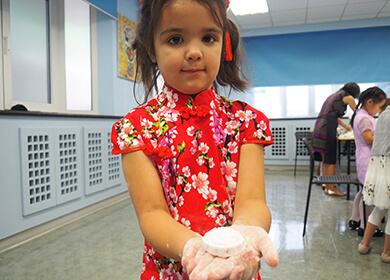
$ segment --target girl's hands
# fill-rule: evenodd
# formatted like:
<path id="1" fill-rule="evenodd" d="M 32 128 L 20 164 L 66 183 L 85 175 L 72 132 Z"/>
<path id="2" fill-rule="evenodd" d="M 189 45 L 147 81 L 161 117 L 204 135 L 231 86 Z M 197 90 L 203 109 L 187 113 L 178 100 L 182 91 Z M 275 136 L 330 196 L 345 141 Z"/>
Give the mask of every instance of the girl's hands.
<path id="1" fill-rule="evenodd" d="M 247 245 L 246 249 L 238 255 L 227 258 L 214 257 L 203 249 L 203 240 L 199 237 L 190 239 L 186 244 L 183 251 L 182 263 L 187 272 L 190 276 L 190 280 L 210 280 L 214 279 L 247 280 L 252 279 L 260 269 L 260 258 L 264 257 L 266 263 L 274 268 L 278 263 L 278 254 L 265 230 L 259 227 L 239 225 L 235 225 L 231 228 L 240 232 L 246 241 Z"/>

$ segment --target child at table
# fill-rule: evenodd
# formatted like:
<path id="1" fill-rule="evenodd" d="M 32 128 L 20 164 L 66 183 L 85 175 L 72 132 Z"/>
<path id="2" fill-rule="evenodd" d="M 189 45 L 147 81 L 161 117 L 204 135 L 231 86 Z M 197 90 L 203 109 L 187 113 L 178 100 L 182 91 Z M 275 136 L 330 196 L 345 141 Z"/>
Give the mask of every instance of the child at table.
<path id="1" fill-rule="evenodd" d="M 355 142 L 355 148 L 356 166 L 358 178 L 361 183 L 364 185 L 367 168 L 370 160 L 372 144 L 374 139 L 376 125 L 376 121 L 373 116 L 377 114 L 380 109 L 386 102 L 386 94 L 379 87 L 372 87 L 361 93 L 357 107 L 352 117 L 351 121 Z M 354 201 L 354 205 L 351 219 L 349 221 L 349 225 L 351 229 L 358 228 L 358 235 L 363 237 L 364 231 L 364 217 L 362 197 L 362 191 L 360 190 L 356 195 Z M 375 236 L 382 236 L 383 232 L 379 230 L 375 233 Z M 366 207 L 366 211 L 367 215 L 371 211 L 371 207 Z"/>
<path id="2" fill-rule="evenodd" d="M 145 104 L 137 107 L 113 125 L 112 136 L 113 153 L 122 154 L 122 164 L 127 184 L 145 240 L 142 279 L 253 279 L 259 279 L 260 258 L 264 257 L 266 264 L 277 266 L 278 256 L 267 233 L 271 224 L 271 215 L 266 203 L 264 175 L 264 147 L 273 143 L 268 120 L 265 115 L 243 102 L 232 102 L 216 94 L 215 84 L 231 87 L 236 90 L 244 90 L 248 85 L 241 71 L 238 28 L 227 17 L 226 11 L 229 1 L 217 0 L 144 0 L 134 45 L 142 81 L 146 87 L 146 99 L 156 86 L 157 77 L 161 74 L 165 83 L 161 93 Z M 228 226 L 242 234 L 248 246 L 241 254 L 225 258 L 215 257 L 204 250 L 202 236 L 212 228 Z"/>
<path id="3" fill-rule="evenodd" d="M 386 263 L 390 263 L 390 144 L 389 140 L 390 134 L 390 107 L 389 105 L 378 118 L 376 134 L 374 139 L 371 158 L 366 175 L 363 191 L 363 197 L 366 204 L 375 206 L 368 220 L 367 227 L 363 239 L 357 248 L 360 254 L 368 254 L 371 248 L 370 243 L 371 239 L 380 222 L 387 213 L 388 215 L 387 222 L 385 228 L 385 243 L 383 251 L 381 255 L 381 260 Z"/>

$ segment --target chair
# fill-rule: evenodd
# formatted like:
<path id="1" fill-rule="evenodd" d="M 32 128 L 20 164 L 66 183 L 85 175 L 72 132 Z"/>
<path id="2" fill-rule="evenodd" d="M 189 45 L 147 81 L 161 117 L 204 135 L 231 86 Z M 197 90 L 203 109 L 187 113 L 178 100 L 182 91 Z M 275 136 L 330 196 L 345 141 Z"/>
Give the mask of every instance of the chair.
<path id="1" fill-rule="evenodd" d="M 302 142 L 303 137 L 304 138 L 308 138 L 310 141 L 312 137 L 312 133 L 309 131 L 297 131 L 296 133 L 295 131 L 296 143 L 295 164 L 294 167 L 294 176 L 296 176 L 297 157 L 300 156 L 308 156 L 308 153 Z"/>
<path id="2" fill-rule="evenodd" d="M 304 137 L 302 140 L 309 154 L 310 158 L 310 176 L 309 181 L 307 198 L 306 205 L 304 220 L 303 235 L 304 236 L 306 232 L 306 228 L 309 205 L 311 193 L 311 189 L 313 184 L 321 185 L 324 184 L 354 184 L 358 186 L 363 187 L 363 186 L 359 181 L 357 177 L 353 175 L 338 175 L 314 176 L 314 166 L 315 162 L 314 153 L 311 146 L 310 139 Z M 366 225 L 366 214 L 364 202 L 363 201 L 364 217 L 364 225 Z"/>

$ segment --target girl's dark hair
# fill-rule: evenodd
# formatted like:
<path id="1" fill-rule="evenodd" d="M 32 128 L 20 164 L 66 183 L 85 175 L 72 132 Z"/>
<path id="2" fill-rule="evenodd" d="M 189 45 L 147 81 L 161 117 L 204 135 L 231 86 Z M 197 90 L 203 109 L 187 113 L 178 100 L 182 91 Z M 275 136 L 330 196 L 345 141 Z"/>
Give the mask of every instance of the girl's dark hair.
<path id="1" fill-rule="evenodd" d="M 390 98 L 386 98 L 386 103 L 385 101 L 384 106 L 383 104 L 380 108 L 383 112 L 390 104 Z"/>
<path id="2" fill-rule="evenodd" d="M 154 50 L 154 36 L 162 15 L 163 7 L 174 0 L 145 0 L 141 9 L 141 15 L 140 20 L 137 26 L 136 37 L 133 44 L 133 48 L 136 52 L 136 61 L 137 65 L 136 80 L 140 78 L 144 86 L 145 94 L 141 103 L 146 103 L 154 89 L 158 92 L 157 84 L 157 80 L 160 73 L 158 69 L 157 63 L 153 63 L 150 57 L 155 55 Z M 231 40 L 231 44 L 233 57 L 232 61 L 224 61 L 225 38 L 225 34 L 223 40 L 223 45 L 220 68 L 214 85 L 217 89 L 217 85 L 225 86 L 229 86 L 234 90 L 243 91 L 250 85 L 242 70 L 242 60 L 239 48 L 240 42 L 239 32 L 235 24 L 227 18 L 226 8 L 226 4 L 224 0 L 194 0 L 208 7 L 215 21 L 220 25 L 224 33 L 229 32 Z M 136 94 L 134 83 L 134 95 Z M 138 103 L 137 96 L 134 97 Z"/>
<path id="3" fill-rule="evenodd" d="M 358 103 L 354 112 L 351 119 L 351 125 L 353 128 L 353 123 L 356 113 L 357 109 L 361 107 L 370 99 L 372 99 L 375 104 L 380 102 L 385 99 L 386 99 L 386 94 L 383 90 L 378 87 L 375 86 L 367 89 L 360 94 Z"/>
<path id="4" fill-rule="evenodd" d="M 341 89 L 347 92 L 355 98 L 355 99 L 359 97 L 360 92 L 360 88 L 359 85 L 353 82 L 348 82 L 350 83 L 345 84 Z"/>

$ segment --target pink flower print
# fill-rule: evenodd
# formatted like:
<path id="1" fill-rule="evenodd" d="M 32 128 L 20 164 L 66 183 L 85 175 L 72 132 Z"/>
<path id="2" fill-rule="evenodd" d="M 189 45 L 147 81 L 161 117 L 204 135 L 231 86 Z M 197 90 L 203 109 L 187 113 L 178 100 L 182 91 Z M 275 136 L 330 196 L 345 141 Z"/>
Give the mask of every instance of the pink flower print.
<path id="1" fill-rule="evenodd" d="M 126 135 L 130 135 L 134 133 L 133 132 L 134 126 L 130 123 L 126 123 L 122 126 L 121 130 L 122 134 Z"/>
<path id="2" fill-rule="evenodd" d="M 232 154 L 234 154 L 238 152 L 238 146 L 237 142 L 230 142 L 228 145 L 228 151 Z"/>
<path id="3" fill-rule="evenodd" d="M 163 103 L 165 99 L 165 96 L 162 94 L 161 94 L 157 96 L 157 99 L 159 103 Z"/>
<path id="4" fill-rule="evenodd" d="M 145 118 L 141 120 L 141 126 L 148 128 L 146 129 L 151 129 L 153 124 L 152 122 L 147 119 L 146 120 Z"/>
<path id="5" fill-rule="evenodd" d="M 175 188 L 171 186 L 169 189 L 169 196 L 172 200 L 172 201 L 176 202 L 178 197 L 177 196 Z"/>
<path id="6" fill-rule="evenodd" d="M 248 110 L 244 112 L 244 111 L 241 110 L 241 111 L 236 112 L 235 117 L 240 119 L 240 121 L 244 122 L 248 122 L 253 118 L 253 114 L 252 111 Z"/>
<path id="7" fill-rule="evenodd" d="M 191 184 L 189 183 L 187 183 L 184 188 L 184 191 L 188 193 L 189 191 L 190 193 L 191 188 Z"/>
<path id="8" fill-rule="evenodd" d="M 267 129 L 267 125 L 265 121 L 264 123 L 263 119 L 262 121 L 260 121 L 259 125 L 258 123 L 258 128 L 264 131 L 265 130 Z"/>
<path id="9" fill-rule="evenodd" d="M 148 130 L 145 130 L 144 134 L 143 132 L 143 137 L 147 139 L 151 139 L 153 137 L 153 133 L 152 135 Z"/>
<path id="10" fill-rule="evenodd" d="M 129 148 L 130 144 L 128 141 L 124 141 L 123 139 L 119 138 L 117 139 L 117 143 L 120 149 L 123 150 Z"/>
<path id="11" fill-rule="evenodd" d="M 212 218 L 216 218 L 219 212 L 218 209 L 213 206 L 211 206 L 207 208 L 206 214 L 207 216 Z"/>
<path id="12" fill-rule="evenodd" d="M 194 136 L 195 132 L 195 130 L 194 126 L 191 126 L 187 128 L 187 135 L 191 137 Z"/>
<path id="13" fill-rule="evenodd" d="M 198 190 L 198 191 L 202 189 L 206 189 L 207 190 L 209 182 L 208 179 L 208 174 L 201 172 L 199 172 L 198 175 L 192 175 L 193 184 L 192 182 L 193 189 L 194 188 Z"/>
<path id="14" fill-rule="evenodd" d="M 222 155 L 224 157 L 227 155 L 228 151 L 228 149 L 224 147 L 224 148 L 221 149 Z"/>
<path id="15" fill-rule="evenodd" d="M 185 177 L 188 177 L 186 178 L 190 177 L 191 173 L 190 174 L 190 169 L 187 165 L 186 167 L 184 167 L 183 166 L 182 171 Z"/>
<path id="16" fill-rule="evenodd" d="M 194 140 L 191 142 L 193 146 L 192 147 L 190 150 L 191 154 L 194 155 L 196 154 L 198 146 L 198 144 L 197 140 Z"/>
<path id="17" fill-rule="evenodd" d="M 167 206 L 169 207 L 169 210 L 172 217 L 177 221 L 179 220 L 179 216 L 177 207 L 175 207 L 172 205 Z"/>
<path id="18" fill-rule="evenodd" d="M 224 226 L 226 224 L 227 220 L 225 216 L 223 215 L 218 215 L 217 219 L 216 220 L 216 224 L 220 226 Z"/>
<path id="19" fill-rule="evenodd" d="M 170 109 L 163 111 L 163 115 L 166 121 L 169 122 L 176 122 L 178 119 L 178 114 L 174 111 L 176 110 Z"/>
<path id="20" fill-rule="evenodd" d="M 235 130 L 239 127 L 240 123 L 238 121 L 234 120 L 233 120 L 231 121 L 230 121 L 226 123 L 226 127 L 224 131 L 226 134 L 230 135 L 234 134 Z"/>
<path id="21" fill-rule="evenodd" d="M 177 179 L 177 185 L 182 185 L 184 181 L 183 182 L 183 177 L 182 176 L 178 176 Z"/>
<path id="22" fill-rule="evenodd" d="M 196 160 L 197 164 L 200 166 L 202 166 L 205 162 L 204 158 L 202 157 L 198 157 Z"/>
<path id="23" fill-rule="evenodd" d="M 181 221 L 182 224 L 188 228 L 191 229 L 191 222 L 190 221 L 185 219 L 186 218 L 182 218 Z"/>
<path id="24" fill-rule="evenodd" d="M 208 200 L 211 201 L 216 201 L 217 199 L 217 191 L 214 190 L 209 188 L 207 192 L 204 193 L 203 197 Z M 206 194 L 206 198 L 205 196 Z"/>
<path id="25" fill-rule="evenodd" d="M 236 163 L 235 162 L 227 161 L 225 162 L 221 162 L 222 174 L 225 175 L 226 179 L 229 181 L 231 181 L 233 177 L 236 177 L 237 171 L 236 167 Z"/>
<path id="26" fill-rule="evenodd" d="M 184 202 L 184 200 L 183 196 L 180 196 L 178 200 L 178 204 L 176 205 L 180 206 L 183 206 Z"/>
<path id="27" fill-rule="evenodd" d="M 168 267 L 169 268 L 161 268 L 160 275 L 160 279 L 173 279 L 171 280 L 175 279 L 173 278 L 173 274 L 176 274 L 173 268 L 173 264 L 171 262 Z"/>
<path id="28" fill-rule="evenodd" d="M 254 137 L 258 138 L 256 139 L 261 139 L 265 136 L 263 132 L 264 131 L 260 129 L 254 132 Z"/>
<path id="29" fill-rule="evenodd" d="M 223 208 L 224 213 L 230 217 L 233 217 L 233 212 L 230 202 L 227 200 L 225 200 L 222 205 L 222 210 Z"/>
<path id="30" fill-rule="evenodd" d="M 158 144 L 158 140 L 154 138 L 152 139 L 150 140 L 152 141 L 150 141 L 154 148 L 156 148 Z"/>
<path id="31" fill-rule="evenodd" d="M 209 164 L 209 166 L 211 169 L 214 168 L 215 164 L 213 159 L 214 158 L 210 157 L 208 162 Z"/>
<path id="32" fill-rule="evenodd" d="M 199 150 L 202 154 L 207 154 L 207 153 L 209 149 L 208 145 L 206 143 L 202 142 L 202 144 L 201 142 L 198 148 Z"/>
<path id="33" fill-rule="evenodd" d="M 232 179 L 228 181 L 227 187 L 227 191 L 230 199 L 231 199 L 232 201 L 235 196 L 236 191 L 236 187 L 237 183 Z"/>
<path id="34" fill-rule="evenodd" d="M 174 108 L 176 105 L 177 100 L 178 102 L 178 94 L 176 93 L 172 93 L 172 91 L 166 90 L 164 92 L 167 98 L 168 102 L 167 107 L 172 108 Z"/>

